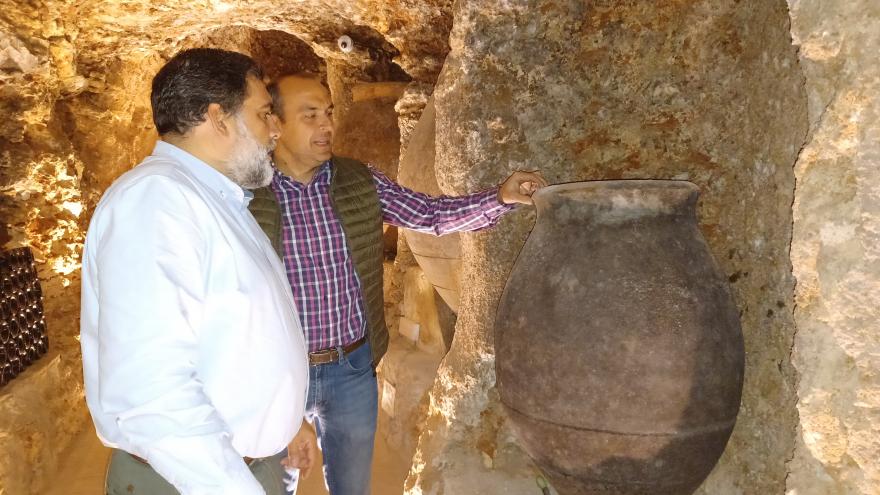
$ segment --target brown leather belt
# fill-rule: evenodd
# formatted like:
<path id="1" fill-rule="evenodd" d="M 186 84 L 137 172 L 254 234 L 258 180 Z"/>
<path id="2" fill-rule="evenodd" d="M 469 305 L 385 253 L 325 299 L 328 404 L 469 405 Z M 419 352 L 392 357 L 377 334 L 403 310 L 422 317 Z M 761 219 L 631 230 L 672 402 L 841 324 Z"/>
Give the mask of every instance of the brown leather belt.
<path id="1" fill-rule="evenodd" d="M 310 366 L 314 366 L 327 363 L 338 362 L 340 357 L 338 348 L 331 348 L 323 350 L 309 353 L 309 362 Z M 366 341 L 366 337 L 362 337 L 361 339 L 352 343 L 342 347 L 342 351 L 343 355 L 347 355 L 362 346 Z"/>
<path id="2" fill-rule="evenodd" d="M 149 466 L 149 463 L 144 459 L 136 455 L 129 453 L 128 453 L 132 458 L 139 462 L 148 466 Z M 243 460 L 247 466 L 251 466 L 257 459 L 252 458 L 248 457 L 242 457 Z"/>

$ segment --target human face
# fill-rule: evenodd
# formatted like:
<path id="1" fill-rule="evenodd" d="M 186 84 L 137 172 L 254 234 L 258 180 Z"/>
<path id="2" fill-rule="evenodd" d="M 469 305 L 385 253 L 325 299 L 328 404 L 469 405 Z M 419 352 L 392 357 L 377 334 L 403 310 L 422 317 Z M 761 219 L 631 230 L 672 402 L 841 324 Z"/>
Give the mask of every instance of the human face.
<path id="1" fill-rule="evenodd" d="M 270 140 L 269 144 L 261 144 L 250 131 L 241 116 L 236 116 L 235 121 L 238 133 L 232 155 L 229 160 L 227 175 L 232 181 L 244 188 L 251 189 L 267 186 L 271 181 L 273 172 L 271 154 L 275 147 L 275 140 Z"/>
<path id="2" fill-rule="evenodd" d="M 285 159 L 293 162 L 286 165 L 302 172 L 313 170 L 331 157 L 334 132 L 333 107 L 329 92 L 318 80 L 295 77 L 289 77 L 280 81 L 278 88 L 283 104 L 279 150 Z"/>
<path id="3" fill-rule="evenodd" d="M 272 172 L 271 155 L 280 133 L 275 116 L 271 113 L 271 100 L 263 83 L 254 78 L 249 78 L 247 95 L 239 111 L 232 118 L 236 132 L 235 141 L 227 166 L 227 175 L 235 182 L 245 188 L 263 187 L 271 181 Z"/>

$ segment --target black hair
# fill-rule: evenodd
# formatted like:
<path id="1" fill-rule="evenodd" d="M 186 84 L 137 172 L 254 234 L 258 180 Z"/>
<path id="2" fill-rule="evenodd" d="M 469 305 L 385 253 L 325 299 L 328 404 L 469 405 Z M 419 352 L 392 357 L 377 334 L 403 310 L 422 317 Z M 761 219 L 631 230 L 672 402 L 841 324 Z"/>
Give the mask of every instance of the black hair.
<path id="1" fill-rule="evenodd" d="M 204 122 L 208 106 L 213 103 L 219 104 L 223 111 L 232 114 L 237 113 L 247 95 L 247 77 L 252 76 L 262 81 L 263 71 L 252 58 L 240 53 L 218 49 L 202 48 L 183 50 L 175 55 L 161 68 L 152 81 L 151 102 L 154 123 L 160 136 L 169 133 L 185 134 L 188 130 Z"/>

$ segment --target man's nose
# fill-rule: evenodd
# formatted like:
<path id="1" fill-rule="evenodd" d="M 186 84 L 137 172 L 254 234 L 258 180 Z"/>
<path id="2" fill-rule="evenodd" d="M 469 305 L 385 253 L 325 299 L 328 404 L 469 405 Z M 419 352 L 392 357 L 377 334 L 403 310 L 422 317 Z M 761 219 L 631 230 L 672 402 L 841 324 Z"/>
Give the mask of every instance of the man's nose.
<path id="1" fill-rule="evenodd" d="M 319 125 L 322 130 L 331 130 L 333 127 L 333 121 L 332 116 L 326 115 L 324 115 L 319 121 Z"/>
<path id="2" fill-rule="evenodd" d="M 280 124 L 277 116 L 273 115 L 268 119 L 269 131 L 270 136 L 273 140 L 277 141 L 280 137 L 281 132 L 280 128 Z"/>

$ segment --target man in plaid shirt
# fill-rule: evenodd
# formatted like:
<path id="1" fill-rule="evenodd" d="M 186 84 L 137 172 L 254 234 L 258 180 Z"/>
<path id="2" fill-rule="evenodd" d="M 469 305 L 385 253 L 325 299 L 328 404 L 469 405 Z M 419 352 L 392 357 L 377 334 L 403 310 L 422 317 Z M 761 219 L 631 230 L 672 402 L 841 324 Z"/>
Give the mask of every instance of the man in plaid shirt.
<path id="1" fill-rule="evenodd" d="M 332 156 L 334 126 L 330 93 L 318 79 L 307 75 L 286 76 L 268 86 L 282 133 L 273 157 L 276 169 L 270 188 L 257 192 L 251 210 L 273 242 L 284 263 L 305 334 L 310 360 L 310 387 L 305 417 L 315 426 L 324 456 L 325 478 L 331 495 L 360 495 L 369 494 L 372 453 L 378 406 L 375 368 L 384 353 L 388 337 L 383 317 L 382 284 L 382 222 L 437 235 L 453 232 L 474 231 L 492 226 L 517 203 L 531 204 L 531 193 L 547 184 L 538 172 L 515 172 L 499 186 L 466 196 L 433 198 L 398 185 L 378 171 L 357 161 Z M 295 465 L 308 465 L 316 456 L 311 443 L 299 436 L 288 452 Z"/>

